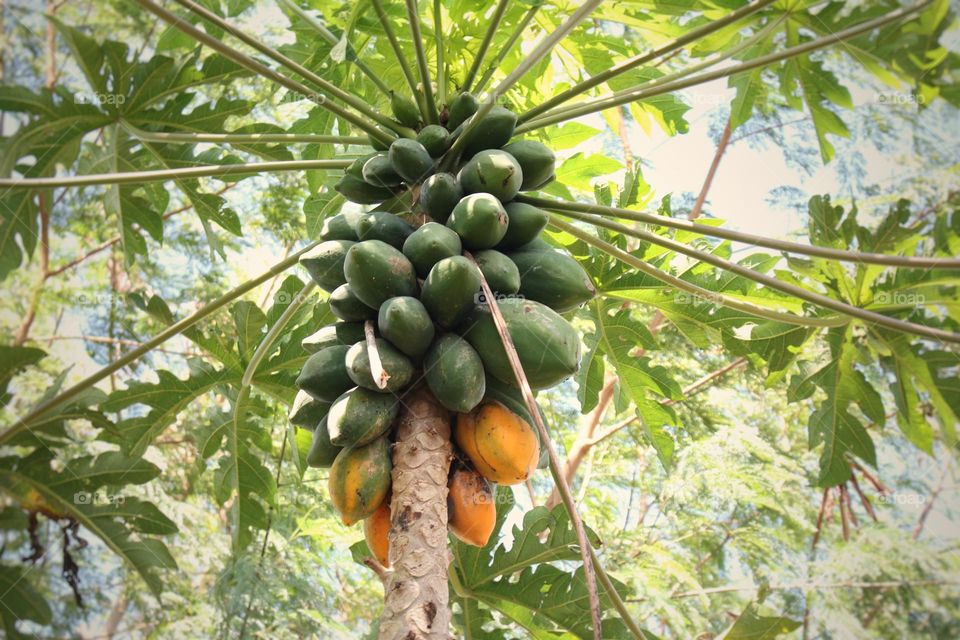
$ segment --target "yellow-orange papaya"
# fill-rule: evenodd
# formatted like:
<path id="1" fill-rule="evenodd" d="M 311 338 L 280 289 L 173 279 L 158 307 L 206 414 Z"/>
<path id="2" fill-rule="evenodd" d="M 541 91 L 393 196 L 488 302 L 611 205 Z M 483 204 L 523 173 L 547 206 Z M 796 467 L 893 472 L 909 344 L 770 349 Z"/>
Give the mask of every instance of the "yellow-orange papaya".
<path id="1" fill-rule="evenodd" d="M 537 467 L 540 452 L 539 439 L 530 424 L 498 402 L 486 400 L 469 413 L 458 414 L 454 436 L 455 442 L 468 457 L 477 471 L 489 481 L 506 485 L 518 484 L 526 480 Z"/>
<path id="2" fill-rule="evenodd" d="M 496 521 L 496 509 L 492 487 L 480 474 L 472 470 L 461 468 L 454 471 L 448 483 L 448 528 L 462 542 L 478 547 L 485 547 L 495 527 Z"/>
<path id="3" fill-rule="evenodd" d="M 364 521 L 364 534 L 367 545 L 372 554 L 382 566 L 386 568 L 390 567 L 389 558 L 389 546 L 388 535 L 391 524 L 390 520 L 391 516 L 389 499 L 385 499 L 373 514 Z"/>

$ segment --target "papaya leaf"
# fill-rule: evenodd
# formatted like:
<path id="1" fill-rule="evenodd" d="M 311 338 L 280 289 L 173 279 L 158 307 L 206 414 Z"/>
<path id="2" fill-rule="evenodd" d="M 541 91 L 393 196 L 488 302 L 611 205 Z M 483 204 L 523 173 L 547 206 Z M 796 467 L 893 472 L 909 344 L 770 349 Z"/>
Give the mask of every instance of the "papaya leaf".
<path id="1" fill-rule="evenodd" d="M 769 615 L 761 615 L 758 603 L 750 603 L 741 613 L 731 627 L 718 637 L 724 640 L 772 640 L 781 637 L 794 631 L 801 626 L 801 622 L 785 616 Z"/>
<path id="2" fill-rule="evenodd" d="M 34 637 L 32 634 L 21 633 L 16 626 L 17 621 L 28 621 L 47 626 L 52 620 L 52 612 L 44 596 L 33 588 L 27 578 L 28 569 L 20 566 L 3 564 L 0 568 L 0 617 L 7 638 L 11 640 Z"/>
<path id="3" fill-rule="evenodd" d="M 0 406 L 6 405 L 12 397 L 7 392 L 9 384 L 13 377 L 26 368 L 34 365 L 46 356 L 46 351 L 33 347 L 12 346 L 0 345 Z"/>
<path id="4" fill-rule="evenodd" d="M 127 503 L 127 497 L 117 493 L 107 495 L 104 502 L 96 490 L 104 486 L 119 487 L 126 484 L 147 482 L 159 474 L 159 469 L 148 462 L 112 452 L 73 461 L 64 469 L 54 469 L 51 465 L 53 458 L 49 450 L 38 450 L 24 458 L 0 458 L 0 487 L 17 499 L 42 504 L 45 511 L 60 518 L 70 518 L 101 539 L 108 548 L 131 565 L 158 598 L 163 588 L 160 570 L 177 568 L 176 564 L 163 542 L 146 534 L 158 533 L 167 534 L 176 532 L 176 526 L 152 504 L 133 498 Z"/>

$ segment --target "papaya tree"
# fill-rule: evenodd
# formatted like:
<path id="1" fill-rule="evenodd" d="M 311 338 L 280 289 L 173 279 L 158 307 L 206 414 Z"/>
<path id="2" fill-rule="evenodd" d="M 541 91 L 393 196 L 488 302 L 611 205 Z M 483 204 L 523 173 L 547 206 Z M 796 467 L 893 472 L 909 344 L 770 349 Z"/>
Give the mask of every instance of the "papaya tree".
<path id="1" fill-rule="evenodd" d="M 524 0 L 401 2 L 126 0 L 103 10 L 122 32 L 104 39 L 51 1 L 41 19 L 52 61 L 61 43 L 69 84 L 51 64 L 41 78 L 26 73 L 0 87 L 4 124 L 0 186 L 0 277 L 30 302 L 3 350 L 4 427 L 0 434 L 0 475 L 11 526 L 29 539 L 27 564 L 3 564 L 0 617 L 10 638 L 56 623 L 50 607 L 31 584 L 30 569 L 50 545 L 36 533 L 44 520 L 61 527 L 64 577 L 79 605 L 84 593 L 72 552 L 95 536 L 160 599 L 179 562 L 164 543 L 179 525 L 145 496 L 125 492 L 167 474 L 152 454 L 164 433 L 194 419 L 195 476 L 213 475 L 210 508 L 221 512 L 235 558 L 260 542 L 260 563 L 280 514 L 277 498 L 284 461 L 301 484 L 309 467 L 324 469 L 325 497 L 344 526 L 363 525 L 352 556 L 383 583 L 382 611 L 362 612 L 380 638 L 514 637 L 657 638 L 638 615 L 641 587 L 610 572 L 596 527 L 585 521 L 571 487 L 591 449 L 630 428 L 666 469 L 674 463 L 682 419 L 677 404 L 723 375 L 744 366 L 806 413 L 788 429 L 802 432 L 819 462 L 813 482 L 820 497 L 813 547 L 836 504 L 846 537 L 856 494 L 874 515 L 860 482 L 881 489 L 877 450 L 890 422 L 918 452 L 955 451 L 960 403 L 957 370 L 960 220 L 954 195 L 920 209 L 900 197 L 874 220 L 820 195 L 808 200 L 806 242 L 767 237 L 701 216 L 713 176 L 732 137 L 758 121 L 792 113 L 809 121 L 820 162 L 834 162 L 852 96 L 835 67 L 850 64 L 919 104 L 957 106 L 956 54 L 943 43 L 954 19 L 946 1 L 845 3 L 768 0 L 681 3 Z M 48 280 L 109 249 L 112 291 L 108 324 L 114 332 L 120 303 L 131 309 L 149 339 L 112 343 L 105 365 L 85 376 L 54 369 L 31 329 Z M 627 153 L 627 121 L 679 135 L 688 129 L 683 91 L 719 80 L 733 91 L 709 176 L 691 208 L 681 211 L 666 197 L 655 203 L 640 166 Z M 209 291 L 186 313 L 170 308 L 162 287 L 123 288 L 124 273 L 163 271 L 153 256 L 186 211 L 209 248 L 184 247 L 210 264 L 223 263 L 251 225 L 267 225 L 287 251 L 228 290 Z M 655 358 L 664 324 L 675 328 L 674 351 L 696 353 L 718 346 L 733 360 L 688 388 Z M 771 638 L 796 631 L 805 621 L 763 611 L 761 596 L 721 624 L 727 637 Z M 570 380 L 586 424 L 561 460 L 549 395 Z M 110 238 L 59 268 L 49 262 L 59 219 L 77 215 L 72 224 Z M 552 478 L 547 504 L 521 510 L 514 489 Z M 176 367 L 149 372 L 153 357 L 175 339 L 190 349 Z M 262 207 L 259 220 L 237 215 L 225 191 L 236 188 Z M 289 232 L 289 200 L 302 201 L 306 237 Z M 251 604 L 224 635 L 246 636 Z M 283 17 L 284 34 L 258 33 L 256 27 Z M 598 431 L 608 407 L 625 418 Z M 42 393 L 22 393 L 28 379 L 42 379 Z M 21 281 L 30 268 L 40 269 L 38 282 Z"/>

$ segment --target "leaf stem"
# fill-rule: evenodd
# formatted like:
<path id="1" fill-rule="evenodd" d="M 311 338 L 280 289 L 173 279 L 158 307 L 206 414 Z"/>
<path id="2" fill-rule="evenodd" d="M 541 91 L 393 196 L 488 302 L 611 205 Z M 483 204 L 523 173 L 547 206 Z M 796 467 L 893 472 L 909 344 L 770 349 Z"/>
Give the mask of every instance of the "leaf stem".
<path id="1" fill-rule="evenodd" d="M 609 228 L 719 268 L 816 305 L 863 321 L 899 331 L 960 344 L 960 334 L 897 319 L 849 304 L 789 283 L 717 256 L 650 232 L 632 229 L 624 225 L 610 222 L 603 225 Z"/>
<path id="2" fill-rule="evenodd" d="M 197 41 L 208 46 L 238 64 L 275 82 L 349 122 L 384 143 L 389 144 L 395 139 L 392 135 L 379 129 L 367 120 L 351 110 L 336 104 L 323 95 L 318 95 L 307 86 L 274 70 L 251 57 L 231 47 L 220 40 L 193 26 L 151 0 L 134 0 L 142 7 Z"/>
<path id="3" fill-rule="evenodd" d="M 467 141 L 469 132 L 492 110 L 500 96 L 504 94 L 532 68 L 551 52 L 555 46 L 592 13 L 595 8 L 601 4 L 603 0 L 585 0 L 581 6 L 553 31 L 545 36 L 514 70 L 510 72 L 480 105 L 477 111 L 462 126 L 461 132 L 443 158 L 441 166 L 446 167 L 455 162 Z"/>
<path id="4" fill-rule="evenodd" d="M 436 64 L 437 84 L 437 105 L 446 105 L 446 94 L 447 76 L 444 58 L 444 50 L 445 46 L 443 34 L 442 19 L 442 0 L 434 0 L 433 10 L 434 22 L 434 34 L 436 45 L 436 56 L 437 60 Z"/>
<path id="5" fill-rule="evenodd" d="M 462 85 L 462 91 L 466 92 L 470 91 L 488 49 L 508 7 L 510 0 L 499 0 L 490 19 L 487 29 L 481 42 L 465 79 Z"/>
<path id="6" fill-rule="evenodd" d="M 371 0 L 382 27 L 408 85 L 413 97 L 420 108 L 422 118 L 426 121 L 428 116 L 427 109 L 422 94 L 417 87 L 417 83 L 405 54 L 402 49 L 398 39 L 390 23 L 389 18 L 383 8 L 381 0 Z"/>
<path id="7" fill-rule="evenodd" d="M 475 87 L 475 93 L 481 93 L 494 74 L 515 44 L 524 33 L 528 25 L 542 5 L 542 1 L 538 0 L 524 15 L 518 23 L 506 42 L 499 48 L 493 61 L 488 66 Z"/>
<path id="8" fill-rule="evenodd" d="M 130 351 L 110 364 L 84 379 L 52 398 L 36 406 L 29 413 L 0 435 L 0 445 L 6 445 L 17 435 L 30 428 L 31 424 L 41 417 L 60 407 L 97 383 L 132 363 L 173 337 L 179 334 L 248 292 L 298 263 L 300 256 L 318 245 L 320 241 L 316 241 L 278 263 L 260 275 L 238 286 L 207 304 L 189 316 L 175 323 L 140 346 Z"/>
<path id="9" fill-rule="evenodd" d="M 349 92 L 342 89 L 252 36 L 246 33 L 208 9 L 190 0 L 174 0 L 180 5 L 199 16 L 211 24 L 225 31 L 247 45 L 295 73 L 306 79 L 313 84 L 377 123 L 395 129 L 399 125 L 373 108 L 365 101 Z"/>
<path id="10" fill-rule="evenodd" d="M 276 161 L 212 165 L 156 170 L 152 170 L 42 178 L 10 178 L 0 179 L 0 188 L 9 189 L 31 189 L 88 186 L 93 185 L 138 183 L 164 181 L 175 179 L 206 177 L 219 178 L 234 175 L 322 169 L 344 169 L 353 161 L 348 159 L 340 160 L 312 160 Z"/>
<path id="11" fill-rule="evenodd" d="M 643 260 L 572 225 L 553 217 L 549 224 L 572 235 L 624 263 L 670 286 L 713 303 L 769 320 L 800 326 L 823 327 L 834 327 L 848 325 L 848 319 L 841 317 L 806 317 L 784 312 L 780 312 L 738 300 L 721 293 L 714 292 L 679 278 L 654 267 Z"/>
<path id="12" fill-rule="evenodd" d="M 433 92 L 431 79 L 426 57 L 421 29 L 417 0 L 406 0 L 406 4 L 416 59 L 427 110 L 424 121 L 429 124 L 438 124 L 438 111 Z"/>
<path id="13" fill-rule="evenodd" d="M 625 104 L 672 92 L 769 65 L 841 42 L 886 25 L 913 14 L 925 8 L 932 0 L 926 0 L 920 4 L 892 12 L 886 15 L 811 41 L 734 65 L 650 88 L 637 87 L 621 91 L 616 94 L 585 102 L 570 108 L 555 111 L 517 127 L 515 134 L 519 134 L 575 118 Z"/>
<path id="14" fill-rule="evenodd" d="M 312 143 L 323 144 L 327 143 L 349 145 L 366 145 L 370 142 L 366 137 L 285 133 L 255 133 L 251 134 L 233 133 L 207 133 L 157 132 L 140 129 L 124 121 L 120 123 L 133 135 L 140 140 L 150 142 L 191 144 L 195 143 L 236 144 Z"/>
<path id="15" fill-rule="evenodd" d="M 518 122 L 522 123 L 532 119 L 569 100 L 611 79 L 683 47 L 723 28 L 772 4 L 776 0 L 760 0 L 745 6 L 705 25 L 691 31 L 661 47 L 630 58 L 573 86 L 525 112 L 519 116 Z"/>
<path id="16" fill-rule="evenodd" d="M 339 40 L 325 25 L 302 9 L 293 0 L 277 0 L 280 4 L 296 15 L 316 30 L 325 41 L 332 45 L 337 45 Z M 359 59 L 353 47 L 348 42 L 346 50 L 347 59 L 372 82 L 385 96 L 389 96 L 390 88 L 382 81 L 378 75 Z"/>
<path id="17" fill-rule="evenodd" d="M 569 217 L 637 237 L 634 230 L 599 216 L 610 216 L 655 225 L 792 253 L 861 264 L 873 264 L 891 267 L 920 268 L 960 269 L 960 259 L 917 256 L 903 256 L 851 251 L 785 241 L 665 216 L 620 208 L 561 201 L 519 195 L 515 199 L 553 212 L 562 212 Z"/>
<path id="18" fill-rule="evenodd" d="M 372 378 L 378 389 L 386 389 L 390 376 L 388 372 L 383 368 L 378 349 L 374 329 L 374 322 L 368 319 L 364 324 L 365 343 L 369 361 Z"/>

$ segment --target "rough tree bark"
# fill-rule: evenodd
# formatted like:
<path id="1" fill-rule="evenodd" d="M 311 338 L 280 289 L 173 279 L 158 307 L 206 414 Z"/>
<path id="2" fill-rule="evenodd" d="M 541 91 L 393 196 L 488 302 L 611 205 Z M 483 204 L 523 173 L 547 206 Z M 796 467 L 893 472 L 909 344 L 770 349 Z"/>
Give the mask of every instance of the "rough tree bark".
<path id="1" fill-rule="evenodd" d="M 389 557 L 392 569 L 385 580 L 385 601 L 379 629 L 379 639 L 384 640 L 445 640 L 449 638 L 450 612 L 447 574 L 449 559 L 447 529 L 447 479 L 452 456 L 452 446 L 450 442 L 450 415 L 426 389 L 420 389 L 403 398 L 393 453 L 390 544 Z"/>

